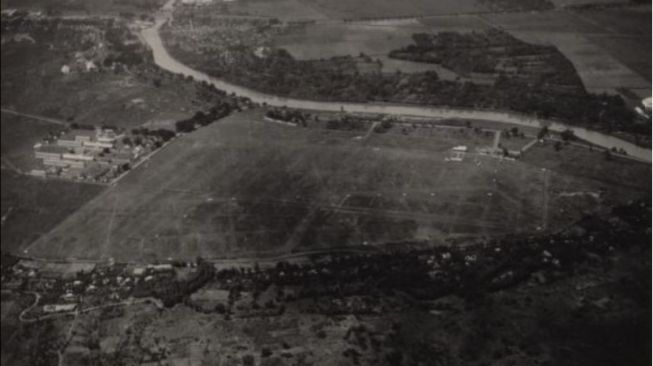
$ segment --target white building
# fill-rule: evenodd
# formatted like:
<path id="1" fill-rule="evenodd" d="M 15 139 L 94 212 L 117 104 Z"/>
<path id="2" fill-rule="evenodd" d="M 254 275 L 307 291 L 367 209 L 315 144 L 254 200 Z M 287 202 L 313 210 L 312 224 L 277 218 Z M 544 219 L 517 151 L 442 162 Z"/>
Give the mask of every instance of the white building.
<path id="1" fill-rule="evenodd" d="M 76 309 L 77 305 L 78 304 L 48 304 L 43 306 L 43 311 L 46 313 L 54 313 L 72 311 Z"/>
<path id="2" fill-rule="evenodd" d="M 97 140 L 99 141 L 91 141 L 83 142 L 82 146 L 94 149 L 98 149 L 111 148 L 113 147 L 113 143 L 109 142 L 104 142 Z"/>
<path id="3" fill-rule="evenodd" d="M 98 69 L 97 68 L 97 67 L 93 61 L 86 61 L 85 64 L 85 68 L 87 72 L 93 71 Z"/>
<path id="4" fill-rule="evenodd" d="M 59 146 L 51 146 L 43 146 L 35 151 L 35 157 L 38 159 L 60 159 L 62 155 L 67 152 L 67 149 Z"/>
<path id="5" fill-rule="evenodd" d="M 642 99 L 642 104 L 644 107 L 645 111 L 651 113 L 652 107 L 653 102 L 652 97 L 648 97 L 643 100 Z"/>
<path id="6" fill-rule="evenodd" d="M 147 268 L 157 272 L 165 271 L 169 271 L 173 270 L 173 268 L 171 264 L 157 264 L 155 265 L 148 265 Z"/>
<path id="7" fill-rule="evenodd" d="M 93 156 L 81 154 L 63 153 L 62 158 L 66 160 L 81 161 L 91 161 L 93 160 Z"/>
<path id="8" fill-rule="evenodd" d="M 71 131 L 62 136 L 56 141 L 59 146 L 74 147 L 81 147 L 85 142 L 89 142 L 93 141 L 96 137 L 97 133 L 95 130 L 84 130 L 80 129 Z"/>
<path id="9" fill-rule="evenodd" d="M 83 146 L 82 145 L 82 141 L 77 140 L 73 138 L 74 139 L 70 139 L 66 137 L 62 137 L 57 140 L 57 145 L 65 147 L 69 147 L 74 148 Z"/>
<path id="10" fill-rule="evenodd" d="M 45 177 L 46 175 L 46 174 L 45 170 L 39 169 L 32 169 L 29 173 L 30 175 L 38 177 Z"/>

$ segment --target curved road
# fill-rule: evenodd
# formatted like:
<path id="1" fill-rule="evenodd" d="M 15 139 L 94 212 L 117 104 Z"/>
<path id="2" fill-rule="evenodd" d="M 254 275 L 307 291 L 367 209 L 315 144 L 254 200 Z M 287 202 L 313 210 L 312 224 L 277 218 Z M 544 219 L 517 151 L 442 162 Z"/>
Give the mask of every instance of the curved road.
<path id="1" fill-rule="evenodd" d="M 241 86 L 229 83 L 192 68 L 173 58 L 167 51 L 160 36 L 159 30 L 172 16 L 172 12 L 175 0 L 171 0 L 166 3 L 157 16 L 155 25 L 141 31 L 142 37 L 152 50 L 155 63 L 160 67 L 174 73 L 190 76 L 199 81 L 205 81 L 226 92 L 251 99 L 253 102 L 267 105 L 311 110 L 332 111 L 342 111 L 364 113 L 399 115 L 433 118 L 459 118 L 495 121 L 523 126 L 539 128 L 545 125 L 549 126 L 550 130 L 559 132 L 569 129 L 573 130 L 576 136 L 591 143 L 609 149 L 614 147 L 623 149 L 631 156 L 646 162 L 651 162 L 651 150 L 636 145 L 618 138 L 595 131 L 554 121 L 543 120 L 515 113 L 476 110 L 393 104 L 376 104 L 316 101 L 287 98 L 263 93 Z"/>
<path id="2" fill-rule="evenodd" d="M 35 298 L 33 303 L 19 314 L 19 320 L 22 322 L 32 322 L 37 321 L 34 319 L 26 318 L 25 316 L 26 314 L 37 306 L 41 298 L 41 296 L 38 292 L 32 291 L 26 292 L 33 295 L 34 295 Z"/>

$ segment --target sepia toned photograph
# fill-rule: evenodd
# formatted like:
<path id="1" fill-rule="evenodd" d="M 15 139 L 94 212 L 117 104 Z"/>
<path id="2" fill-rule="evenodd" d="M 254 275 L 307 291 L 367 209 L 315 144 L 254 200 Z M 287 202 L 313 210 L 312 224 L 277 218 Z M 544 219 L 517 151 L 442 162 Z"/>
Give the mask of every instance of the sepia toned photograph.
<path id="1" fill-rule="evenodd" d="M 1 331 L 0 366 L 649 366 L 653 363 L 652 242 L 652 2 L 648 0 L 1 0 Z"/>

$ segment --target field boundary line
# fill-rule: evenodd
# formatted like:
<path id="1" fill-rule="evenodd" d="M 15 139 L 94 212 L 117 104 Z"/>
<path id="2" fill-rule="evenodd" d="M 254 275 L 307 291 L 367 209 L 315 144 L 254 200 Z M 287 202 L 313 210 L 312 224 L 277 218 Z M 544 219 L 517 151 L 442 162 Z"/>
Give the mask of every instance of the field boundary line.
<path id="1" fill-rule="evenodd" d="M 68 126 L 68 123 L 64 121 L 44 116 L 20 112 L 16 111 L 16 110 L 4 108 L 0 108 L 0 111 L 3 113 L 9 114 L 21 117 L 29 118 L 49 123 L 61 125 Z"/>

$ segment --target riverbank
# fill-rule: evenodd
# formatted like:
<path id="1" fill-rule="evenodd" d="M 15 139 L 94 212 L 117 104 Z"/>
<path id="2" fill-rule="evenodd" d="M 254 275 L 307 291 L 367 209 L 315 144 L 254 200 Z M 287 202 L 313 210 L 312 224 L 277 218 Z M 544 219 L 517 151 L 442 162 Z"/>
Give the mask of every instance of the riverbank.
<path id="1" fill-rule="evenodd" d="M 508 112 L 471 110 L 452 108 L 390 104 L 377 104 L 317 101 L 288 98 L 263 93 L 216 78 L 186 65 L 173 58 L 166 49 L 160 36 L 159 30 L 172 16 L 172 5 L 175 1 L 171 0 L 163 8 L 157 16 L 154 26 L 144 29 L 141 33 L 143 39 L 152 51 L 155 64 L 168 71 L 179 74 L 212 84 L 217 88 L 231 94 L 248 98 L 257 103 L 272 106 L 311 110 L 332 111 L 343 111 L 357 113 L 367 113 L 397 115 L 433 118 L 452 118 L 471 119 L 495 121 L 517 125 L 538 128 L 547 125 L 550 131 L 560 132 L 570 129 L 578 138 L 607 149 L 623 149 L 629 155 L 649 164 L 652 160 L 650 150 L 610 135 L 580 127 L 570 125 L 556 121 L 545 120 L 515 113 Z"/>

